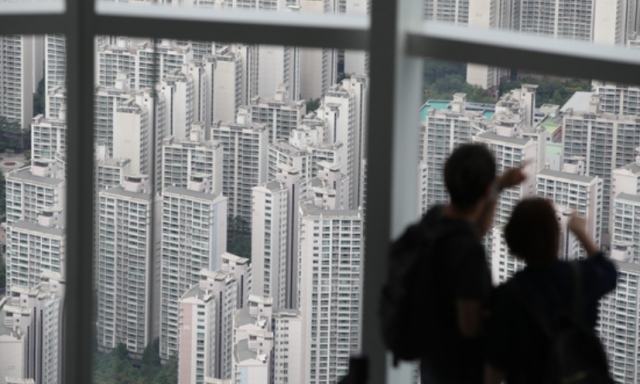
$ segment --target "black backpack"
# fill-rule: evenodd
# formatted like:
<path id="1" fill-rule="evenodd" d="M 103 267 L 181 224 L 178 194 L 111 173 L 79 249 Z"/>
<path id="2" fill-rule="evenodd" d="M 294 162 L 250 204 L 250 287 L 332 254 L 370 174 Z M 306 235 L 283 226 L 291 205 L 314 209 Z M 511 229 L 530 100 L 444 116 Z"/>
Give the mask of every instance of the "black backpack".
<path id="1" fill-rule="evenodd" d="M 449 230 L 429 230 L 426 221 L 426 214 L 421 221 L 408 227 L 402 236 L 392 243 L 389 254 L 388 277 L 381 294 L 379 311 L 382 327 L 382 335 L 386 346 L 393 354 L 394 366 L 400 360 L 411 361 L 427 356 L 430 350 L 437 350 L 438 346 L 446 342 L 438 331 L 441 327 L 438 314 L 442 304 L 439 300 L 440 290 L 437 284 L 438 257 L 432 257 L 436 246 L 442 239 L 453 232 Z"/>
<path id="2" fill-rule="evenodd" d="M 544 311 L 537 305 L 524 285 L 515 278 L 511 283 L 512 289 L 527 313 L 531 316 L 535 323 L 542 331 L 549 343 L 548 358 L 544 371 L 544 383 L 553 384 L 615 384 L 610 375 L 607 357 L 601 342 L 595 332 L 585 324 L 584 300 L 581 268 L 578 263 L 572 261 L 571 265 L 573 278 L 573 300 L 571 310 L 550 315 Z"/>

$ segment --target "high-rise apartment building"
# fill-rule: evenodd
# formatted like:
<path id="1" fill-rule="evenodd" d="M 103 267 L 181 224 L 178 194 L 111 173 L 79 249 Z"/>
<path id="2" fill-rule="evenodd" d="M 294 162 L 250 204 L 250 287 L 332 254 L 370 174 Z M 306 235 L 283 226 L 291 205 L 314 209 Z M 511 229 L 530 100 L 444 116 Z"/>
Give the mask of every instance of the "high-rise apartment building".
<path id="1" fill-rule="evenodd" d="M 638 362 L 640 358 L 638 351 L 640 340 L 638 332 L 638 309 L 640 305 L 638 291 L 638 286 L 640 282 L 640 267 L 636 262 L 621 261 L 615 260 L 618 268 L 618 281 L 616 289 L 600 301 L 598 327 L 599 335 L 605 347 L 610 363 L 610 368 L 613 378 L 616 382 L 633 383 L 640 380 L 640 374 Z"/>
<path id="2" fill-rule="evenodd" d="M 148 313 L 148 301 L 154 299 L 150 294 L 149 270 L 156 271 L 156 267 L 153 263 L 153 254 L 155 247 L 151 242 L 152 224 L 150 220 L 153 200 L 149 190 L 149 178 L 142 176 L 126 176 L 123 185 L 99 192 L 97 257 L 96 261 L 97 281 L 97 341 L 99 349 L 110 350 L 122 342 L 133 356 L 141 357 L 144 349 L 149 344 L 148 332 L 156 315 Z"/>
<path id="3" fill-rule="evenodd" d="M 212 58 L 207 58 L 205 64 L 205 70 L 207 71 L 210 106 L 207 111 L 209 115 L 206 119 L 209 126 L 213 121 L 234 122 L 236 113 L 246 98 L 243 91 L 243 83 L 245 80 L 243 70 L 243 59 L 241 55 L 233 50 L 232 47 L 226 46 L 220 49 Z"/>
<path id="4" fill-rule="evenodd" d="M 291 131 L 297 128 L 300 124 L 302 119 L 306 113 L 306 105 L 304 101 L 286 101 L 288 92 L 284 84 L 277 87 L 275 94 L 272 99 L 267 99 L 259 97 L 252 98 L 249 105 L 250 110 L 251 122 L 255 124 L 264 125 L 267 129 L 269 133 L 269 142 L 274 143 L 280 140 L 285 140 L 289 138 Z"/>
<path id="5" fill-rule="evenodd" d="M 179 323 L 178 384 L 209 383 L 209 378 L 220 379 L 233 379 L 233 320 L 236 307 L 236 283 L 234 277 L 221 271 L 213 272 L 204 268 L 200 273 L 200 281 L 182 295 L 179 302 Z"/>
<path id="6" fill-rule="evenodd" d="M 198 175 L 206 177 L 211 181 L 211 192 L 218 195 L 222 193 L 223 161 L 223 148 L 221 143 L 217 141 L 206 140 L 204 130 L 192 128 L 188 138 L 180 140 L 173 137 L 169 137 L 164 140 L 162 148 L 162 184 L 163 188 L 172 187 L 187 188 L 191 175 Z"/>
<path id="7" fill-rule="evenodd" d="M 459 145 L 471 142 L 474 132 L 473 126 L 478 119 L 483 119 L 481 112 L 466 111 L 466 94 L 456 93 L 452 102 L 450 110 L 442 110 L 430 109 L 427 113 L 426 120 L 423 124 L 421 139 L 421 163 L 424 164 L 425 184 L 426 189 L 425 193 L 426 201 L 423 205 L 425 209 L 434 204 L 448 203 L 448 194 L 444 185 L 443 174 L 444 163 L 452 151 Z"/>
<path id="8" fill-rule="evenodd" d="M 251 188 L 266 182 L 267 172 L 268 132 L 264 126 L 250 123 L 248 111 L 241 109 L 236 123 L 230 123 L 216 122 L 212 127 L 212 139 L 221 142 L 224 149 L 223 162 L 223 195 L 229 198 L 228 207 L 228 215 L 233 216 L 240 216 L 250 222 L 251 218 Z"/>
<path id="9" fill-rule="evenodd" d="M 253 272 L 252 281 L 254 294 L 274 298 L 274 309 L 287 308 L 297 308 L 298 245 L 299 217 L 298 203 L 303 195 L 304 182 L 301 182 L 299 169 L 290 168 L 277 175 L 276 179 L 260 186 L 254 187 L 252 191 L 253 200 L 252 233 L 251 252 L 252 256 Z"/>
<path id="10" fill-rule="evenodd" d="M 360 351 L 362 267 L 361 260 L 363 240 L 362 235 L 363 220 L 362 211 L 326 209 L 311 202 L 303 202 L 300 207 L 301 215 L 300 223 L 299 296 L 299 307 L 302 317 L 302 355 L 304 371 L 303 376 L 304 382 L 311 384 L 334 383 L 347 373 L 349 356 Z"/>
<path id="11" fill-rule="evenodd" d="M 171 186 L 164 188 L 162 199 L 161 263 L 161 276 L 160 285 L 162 306 L 160 313 L 160 355 L 166 359 L 178 350 L 178 330 L 179 300 L 182 294 L 199 282 L 201 269 L 215 270 L 219 268 L 222 256 L 226 250 L 227 242 L 227 199 L 219 194 L 212 193 L 211 179 L 193 174 L 187 188 Z"/>
<path id="12" fill-rule="evenodd" d="M 43 271 L 49 271 L 65 275 L 66 239 L 61 209 L 48 209 L 39 213 L 37 222 L 22 220 L 13 223 L 7 227 L 8 237 L 6 257 L 6 281 L 7 287 L 20 286 L 31 288 L 40 284 Z"/>
<path id="13" fill-rule="evenodd" d="M 249 296 L 251 294 L 252 284 L 252 273 L 250 259 L 235 255 L 231 253 L 225 252 L 218 260 L 218 268 L 223 272 L 233 276 L 237 283 L 237 299 L 236 308 L 240 309 L 247 305 Z"/>
<path id="14" fill-rule="evenodd" d="M 168 40 L 162 40 L 155 47 L 149 39 L 137 39 L 122 37 L 117 37 L 113 43 L 109 41 L 99 46 L 96 60 L 97 64 L 96 81 L 98 85 L 110 87 L 115 85 L 116 77 L 121 73 L 131 74 L 131 81 L 130 85 L 132 89 L 139 89 L 152 88 L 155 83 L 155 76 L 153 72 L 154 64 L 154 50 L 159 57 L 158 64 L 158 70 L 161 77 L 181 70 L 183 65 L 193 61 L 193 53 L 190 45 L 182 46 Z"/>
<path id="15" fill-rule="evenodd" d="M 254 295 L 249 295 L 247 306 L 235 312 L 233 324 L 234 328 L 233 353 L 233 367 L 235 383 L 240 384 L 267 383 L 271 382 L 272 356 L 274 344 L 274 334 L 272 330 L 272 317 L 273 307 L 271 298 Z"/>
<path id="16" fill-rule="evenodd" d="M 43 40 L 42 36 L 24 35 L 7 35 L 0 38 L 0 56 L 2 64 L 0 68 L 1 86 L 0 99 L 0 116 L 6 117 L 9 121 L 16 122 L 23 129 L 28 130 L 33 114 L 33 95 L 43 75 Z"/>
<path id="17" fill-rule="evenodd" d="M 283 166 L 296 168 L 300 170 L 302 180 L 308 180 L 316 176 L 321 162 L 326 162 L 341 166 L 342 172 L 347 172 L 348 168 L 346 146 L 340 142 L 335 142 L 330 139 L 329 123 L 313 114 L 309 114 L 303 119 L 298 127 L 292 130 L 288 140 L 281 140 L 269 145 L 269 161 L 268 180 L 273 180 L 281 170 Z"/>
<path id="18" fill-rule="evenodd" d="M 38 215 L 44 211 L 52 209 L 64 209 L 65 183 L 59 168 L 53 160 L 34 160 L 31 167 L 23 168 L 6 174 L 6 221 L 8 226 L 19 220 L 35 223 L 38 219 Z"/>
<path id="19" fill-rule="evenodd" d="M 630 259 L 626 261 L 640 263 L 640 195 L 634 194 L 620 193 L 613 199 L 612 206 L 612 247 L 629 244 Z"/>
<path id="20" fill-rule="evenodd" d="M 580 112 L 569 109 L 565 112 L 563 120 L 563 152 L 565 157 L 581 156 L 585 158 L 585 174 L 593 176 L 598 176 L 604 180 L 603 217 L 602 225 L 604 233 L 610 233 L 610 221 L 612 194 L 612 175 L 614 170 L 633 162 L 636 155 L 635 149 L 640 147 L 640 130 L 635 117 L 601 113 L 599 109 L 599 96 L 593 94 L 588 110 Z"/>
<path id="21" fill-rule="evenodd" d="M 640 147 L 636 151 L 638 155 L 635 161 L 613 171 L 612 176 L 612 197 L 616 197 L 621 193 L 625 193 L 634 195 L 636 194 L 640 194 Z"/>
<path id="22" fill-rule="evenodd" d="M 335 84 L 337 77 L 337 66 L 338 54 L 337 50 L 325 48 L 320 49 L 316 48 L 300 48 L 300 77 L 301 81 L 300 85 L 301 97 L 306 100 L 320 99 L 325 94 L 331 85 Z M 299 3 L 301 12 L 316 13 L 323 13 L 334 12 L 331 2 L 322 0 L 301 0 Z"/>
<path id="23" fill-rule="evenodd" d="M 33 159 L 54 159 L 56 153 L 64 154 L 66 150 L 66 130 L 67 130 L 65 109 L 64 107 L 56 118 L 47 119 L 42 115 L 34 116 L 31 127 L 31 155 Z"/>
<path id="24" fill-rule="evenodd" d="M 166 107 L 168 112 L 165 135 L 182 139 L 187 137 L 191 127 L 196 123 L 200 123 L 196 119 L 195 92 L 194 78 L 191 75 L 183 73 L 179 70 L 175 70 L 164 76 L 160 84 L 158 92 L 163 95 L 167 103 Z"/>
<path id="25" fill-rule="evenodd" d="M 272 382 L 275 384 L 300 383 L 305 382 L 304 375 L 302 333 L 302 317 L 299 310 L 278 310 L 273 313 L 272 322 L 274 340 Z"/>
<path id="26" fill-rule="evenodd" d="M 63 329 L 63 305 L 65 290 L 65 281 L 63 276 L 58 273 L 47 271 L 43 271 L 40 277 L 40 283 L 32 288 L 16 285 L 7 290 L 7 297 L 0 299 L 0 348 L 0 383 L 34 383 L 62 384 L 60 366 L 61 366 Z"/>
<path id="27" fill-rule="evenodd" d="M 49 35 L 45 35 L 44 51 L 45 79 L 45 96 L 59 87 L 66 88 L 66 39 L 64 35 L 60 34 L 51 34 Z"/>
<path id="28" fill-rule="evenodd" d="M 447 22 L 464 25 L 469 24 L 470 12 L 470 6 L 472 6 L 473 1 L 467 0 L 424 0 L 424 19 L 429 20 Z"/>
<path id="29" fill-rule="evenodd" d="M 603 82 L 595 81 L 592 84 L 595 95 L 599 95 L 600 102 L 599 107 L 600 112 L 618 115 L 631 115 L 635 116 L 640 115 L 640 88 L 633 86 L 621 85 Z"/>
<path id="30" fill-rule="evenodd" d="M 137 174 L 148 174 L 150 170 L 153 152 L 151 138 L 152 122 L 151 124 L 152 117 L 146 107 L 138 104 L 133 101 L 129 101 L 128 103 L 118 106 L 115 111 L 113 121 L 113 157 L 118 158 L 127 158 L 131 160 L 131 171 Z"/>
<path id="31" fill-rule="evenodd" d="M 546 169 L 536 175 L 537 189 L 537 195 L 550 200 L 557 206 L 565 207 L 569 210 L 577 212 L 580 216 L 585 218 L 587 222 L 587 231 L 597 244 L 601 243 L 602 221 L 603 180 L 596 176 L 587 176 L 554 171 Z M 571 255 L 560 255 L 570 259 L 587 256 L 581 246 L 576 250 L 579 254 Z"/>
<path id="32" fill-rule="evenodd" d="M 366 121 L 364 117 L 364 107 L 367 97 L 367 88 L 365 78 L 360 76 L 353 76 L 330 88 L 323 100 L 323 105 L 317 112 L 318 117 L 328 122 L 330 141 L 343 143 L 346 147 L 347 155 L 346 159 L 347 169 L 342 170 L 350 177 L 350 194 L 349 207 L 354 208 L 359 207 L 359 191 L 360 173 L 363 151 L 362 143 L 365 139 L 366 129 Z"/>
<path id="33" fill-rule="evenodd" d="M 256 93 L 249 96 L 257 96 L 264 98 L 270 98 L 283 83 L 287 88 L 287 101 L 300 100 L 300 49 L 296 47 L 275 46 L 261 45 L 254 48 L 255 67 L 254 71 L 256 86 Z"/>

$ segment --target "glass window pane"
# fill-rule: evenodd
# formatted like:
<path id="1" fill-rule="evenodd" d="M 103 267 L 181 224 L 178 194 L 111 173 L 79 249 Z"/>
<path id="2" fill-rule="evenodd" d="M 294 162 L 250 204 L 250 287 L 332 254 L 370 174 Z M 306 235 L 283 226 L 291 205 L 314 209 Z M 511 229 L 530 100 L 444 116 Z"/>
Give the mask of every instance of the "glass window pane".
<path id="1" fill-rule="evenodd" d="M 123 373 L 107 362 L 120 359 L 133 381 L 165 376 L 182 383 L 206 383 L 213 379 L 241 383 L 335 383 L 348 371 L 348 357 L 360 349 L 361 299 L 363 251 L 366 108 L 368 85 L 365 53 L 291 47 L 141 39 L 102 36 L 97 39 L 96 66 L 96 264 L 97 330 L 96 379 L 113 380 Z M 352 72 L 344 73 L 349 62 Z"/>
<path id="2" fill-rule="evenodd" d="M 449 197 L 443 178 L 443 167 L 452 150 L 465 143 L 483 143 L 494 152 L 498 173 L 529 160 L 529 165 L 524 169 L 528 179 L 520 186 L 503 192 L 497 205 L 494 221 L 484 240 L 488 265 L 495 285 L 507 281 L 519 270 L 525 267 L 525 263 L 511 254 L 503 232 L 513 209 L 521 199 L 536 196 L 552 200 L 561 229 L 559 257 L 563 260 L 581 259 L 586 256 L 579 242 L 566 228 L 571 212 L 576 211 L 586 218 L 588 232 L 616 263 L 621 272 L 617 290 L 602 300 L 597 329 L 608 353 L 615 381 L 633 382 L 638 374 L 635 363 L 637 332 L 627 311 L 638 306 L 636 287 L 638 276 L 640 229 L 640 128 L 638 121 L 640 90 L 634 86 L 540 74 L 512 69 L 498 69 L 472 64 L 446 62 L 430 59 L 425 61 L 424 100 L 420 118 L 419 163 L 417 170 L 419 215 L 438 204 L 448 204 Z M 470 76 L 495 80 L 495 86 L 484 89 L 468 83 Z"/>
<path id="3" fill-rule="evenodd" d="M 66 121 L 63 90 L 65 75 L 65 42 L 62 36 L 45 36 L 14 35 L 0 37 L 2 91 L 0 95 L 0 345 L 0 377 L 11 382 L 25 382 L 29 379 L 54 383 L 59 383 L 61 357 L 59 351 L 62 345 L 62 303 L 65 293 L 65 183 Z"/>

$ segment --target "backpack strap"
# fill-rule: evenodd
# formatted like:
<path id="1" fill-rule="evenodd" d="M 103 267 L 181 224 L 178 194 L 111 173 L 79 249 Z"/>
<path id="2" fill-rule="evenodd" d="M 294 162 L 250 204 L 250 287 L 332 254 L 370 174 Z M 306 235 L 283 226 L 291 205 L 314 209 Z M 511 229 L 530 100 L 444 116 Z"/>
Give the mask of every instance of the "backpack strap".
<path id="1" fill-rule="evenodd" d="M 573 286 L 572 309 L 573 320 L 579 324 L 582 324 L 584 321 L 584 306 L 583 279 L 582 270 L 580 264 L 574 261 L 570 263 L 571 268 L 572 272 Z"/>
<path id="2" fill-rule="evenodd" d="M 538 326 L 549 339 L 553 339 L 556 333 L 552 327 L 546 313 L 541 309 L 539 305 L 535 304 L 535 300 L 523 282 L 516 278 L 511 280 L 510 284 L 515 295 L 519 300 L 520 304 L 524 307 L 525 311 L 530 315 Z"/>

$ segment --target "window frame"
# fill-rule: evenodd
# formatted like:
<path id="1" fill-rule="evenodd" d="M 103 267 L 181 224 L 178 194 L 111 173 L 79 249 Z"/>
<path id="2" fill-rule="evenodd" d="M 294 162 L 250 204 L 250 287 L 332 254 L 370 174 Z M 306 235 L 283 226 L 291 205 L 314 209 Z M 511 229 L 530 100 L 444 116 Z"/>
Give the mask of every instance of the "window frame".
<path id="1" fill-rule="evenodd" d="M 362 338 L 362 354 L 369 358 L 371 383 L 408 382 L 412 379 L 412 366 L 406 364 L 394 370 L 379 336 L 378 296 L 386 271 L 386 251 L 390 238 L 398 235 L 407 223 L 415 219 L 417 191 L 417 182 L 413 172 L 403 171 L 417 166 L 417 128 L 421 96 L 422 65 L 424 57 L 532 70 L 537 72 L 640 85 L 640 52 L 621 47 L 599 46 L 591 43 L 553 39 L 510 32 L 456 26 L 435 22 L 422 23 L 422 2 L 413 0 L 371 0 L 371 17 L 327 14 L 281 13 L 253 12 L 193 9 L 114 3 L 96 3 L 92 0 L 68 0 L 55 2 L 1 3 L 0 8 L 0 34 L 65 34 L 67 38 L 67 201 L 74 203 L 67 205 L 67 257 L 66 296 L 64 301 L 63 382 L 72 384 L 92 382 L 93 319 L 93 280 L 93 243 L 93 194 L 91 190 L 94 178 L 93 129 L 93 97 L 82 97 L 94 92 L 94 37 L 98 35 L 118 35 L 197 40 L 210 34 L 219 41 L 360 50 L 368 51 L 370 58 L 370 89 L 368 117 L 367 153 L 377 154 L 367 158 L 367 207 L 377 207 L 366 212 L 365 255 Z"/>

